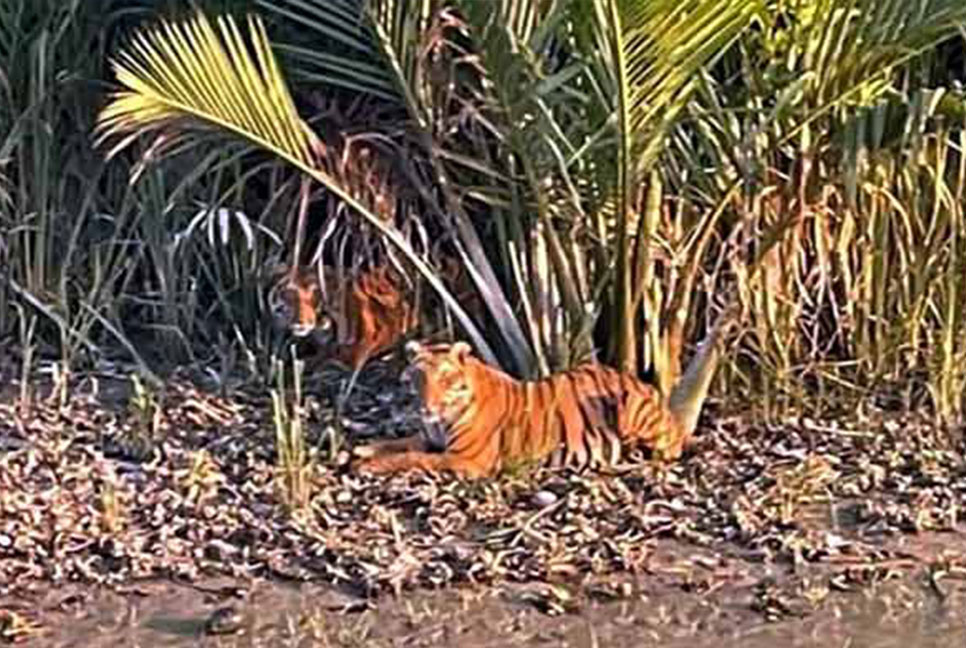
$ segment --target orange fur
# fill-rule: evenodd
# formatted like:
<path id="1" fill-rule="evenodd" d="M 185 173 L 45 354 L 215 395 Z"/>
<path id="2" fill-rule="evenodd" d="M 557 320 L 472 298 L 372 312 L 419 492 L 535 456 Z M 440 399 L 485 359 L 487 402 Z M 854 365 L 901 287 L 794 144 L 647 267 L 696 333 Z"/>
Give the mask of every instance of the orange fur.
<path id="1" fill-rule="evenodd" d="M 598 364 L 589 364 L 537 381 L 521 382 L 475 358 L 467 344 L 424 346 L 410 342 L 411 365 L 404 375 L 405 381 L 415 383 L 422 400 L 426 432 L 410 438 L 356 447 L 356 467 L 359 471 L 380 473 L 416 469 L 431 471 L 449 470 L 467 477 L 491 476 L 510 463 L 546 462 L 553 466 L 594 467 L 617 462 L 623 448 L 641 444 L 650 448 L 658 459 L 673 460 L 679 456 L 690 435 L 676 420 L 655 388 L 629 375 Z"/>
<path id="2" fill-rule="evenodd" d="M 289 331 L 298 337 L 310 337 L 337 359 L 355 369 L 359 368 L 370 358 L 401 340 L 416 324 L 412 306 L 386 266 L 362 274 L 341 286 L 333 271 L 324 271 L 325 292 L 321 291 L 317 273 L 313 269 L 294 273 L 288 272 L 273 286 L 269 300 L 276 326 Z"/>
<path id="3" fill-rule="evenodd" d="M 269 303 L 276 326 L 300 338 L 310 338 L 330 356 L 356 369 L 372 357 L 400 342 L 417 327 L 417 318 L 410 294 L 406 292 L 394 271 L 387 266 L 380 266 L 343 283 L 338 282 L 334 269 L 323 268 L 324 296 L 315 269 L 302 269 L 294 272 L 282 266 L 276 271 L 280 276 L 272 285 L 269 295 Z M 482 322 L 485 308 L 463 267 L 449 256 L 440 260 L 442 278 L 450 287 L 456 299 L 476 323 Z"/>

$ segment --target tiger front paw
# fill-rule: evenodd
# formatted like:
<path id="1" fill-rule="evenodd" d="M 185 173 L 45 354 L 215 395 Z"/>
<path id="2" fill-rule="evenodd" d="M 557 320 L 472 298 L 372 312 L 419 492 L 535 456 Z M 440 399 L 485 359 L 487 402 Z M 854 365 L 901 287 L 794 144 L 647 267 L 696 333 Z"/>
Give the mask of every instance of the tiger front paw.
<path id="1" fill-rule="evenodd" d="M 355 459 L 369 459 L 375 456 L 378 452 L 378 448 L 374 445 L 358 445 L 353 447 L 351 451 L 352 455 Z"/>
<path id="2" fill-rule="evenodd" d="M 383 459 L 378 459 L 369 455 L 369 457 L 359 457 L 353 460 L 350 465 L 350 470 L 356 474 L 365 475 L 370 475 L 383 474 L 388 472 L 392 472 L 392 466 L 387 466 L 387 462 Z"/>

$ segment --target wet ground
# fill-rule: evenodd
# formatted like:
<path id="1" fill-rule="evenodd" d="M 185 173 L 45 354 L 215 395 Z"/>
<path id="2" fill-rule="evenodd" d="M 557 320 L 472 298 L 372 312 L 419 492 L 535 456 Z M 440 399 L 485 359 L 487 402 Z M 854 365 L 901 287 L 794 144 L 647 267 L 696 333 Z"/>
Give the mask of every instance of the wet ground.
<path id="1" fill-rule="evenodd" d="M 33 612 L 46 622 L 29 643 L 47 646 L 434 646 L 615 646 L 740 646 L 752 648 L 778 646 L 946 647 L 963 645 L 966 640 L 966 582 L 939 595 L 917 579 L 896 578 L 852 593 L 840 593 L 816 602 L 805 612 L 770 621 L 755 611 L 755 588 L 726 586 L 702 593 L 682 591 L 642 580 L 626 596 L 600 597 L 585 592 L 575 596 L 568 610 L 550 614 L 532 603 L 543 594 L 543 586 L 502 585 L 483 587 L 454 587 L 439 591 L 424 591 L 367 602 L 337 592 L 331 586 L 257 581 L 241 587 L 223 580 L 188 586 L 165 582 L 147 582 L 115 590 L 92 590 L 77 586 L 52 590 L 30 602 Z M 232 634 L 212 635 L 213 619 Z"/>
<path id="2" fill-rule="evenodd" d="M 663 471 L 636 455 L 608 474 L 518 471 L 476 484 L 422 475 L 362 479 L 329 459 L 332 437 L 362 438 L 405 429 L 407 414 L 377 371 L 360 381 L 348 402 L 334 403 L 346 379 L 322 375 L 306 408 L 306 438 L 313 459 L 297 480 L 279 468 L 267 386 L 249 385 L 218 393 L 179 376 L 162 392 L 135 389 L 124 376 L 89 376 L 36 391 L 28 403 L 14 387 L 0 399 L 0 641 L 28 641 L 33 645 L 69 645 L 596 646 L 898 646 L 962 645 L 966 632 L 966 448 L 962 428 L 939 428 L 923 417 L 872 411 L 825 422 L 797 418 L 768 422 L 709 408 L 694 447 L 682 461 Z M 301 482 L 305 505 L 292 515 L 290 488 Z"/>

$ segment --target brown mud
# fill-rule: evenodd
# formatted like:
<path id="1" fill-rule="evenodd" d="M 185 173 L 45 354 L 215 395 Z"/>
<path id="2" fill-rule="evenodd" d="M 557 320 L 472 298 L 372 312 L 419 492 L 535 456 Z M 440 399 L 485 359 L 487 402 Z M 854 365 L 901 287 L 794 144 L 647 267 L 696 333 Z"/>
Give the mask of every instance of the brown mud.
<path id="1" fill-rule="evenodd" d="M 356 439 L 405 430 L 411 418 L 378 367 L 364 375 L 347 402 L 331 406 L 347 378 L 325 373 L 309 388 L 307 443 L 316 453 L 307 508 L 293 517 L 282 503 L 267 387 L 248 384 L 217 392 L 181 374 L 161 392 L 134 393 L 126 376 L 92 375 L 36 390 L 27 403 L 9 381 L 0 404 L 0 641 L 29 641 L 31 645 L 235 645 L 432 646 L 571 645 L 575 646 L 960 645 L 966 635 L 966 448 L 961 428 L 939 428 L 924 418 L 880 412 L 827 423 L 797 418 L 765 424 L 751 416 L 707 412 L 695 444 L 681 462 L 663 470 L 636 456 L 606 475 L 521 470 L 478 483 L 418 475 L 364 479 L 325 459 L 337 426 Z"/>
<path id="2" fill-rule="evenodd" d="M 552 615 L 532 605 L 532 597 L 542 595 L 540 586 L 502 585 L 448 588 L 442 591 L 423 591 L 367 602 L 339 594 L 329 586 L 256 581 L 239 588 L 225 580 L 187 586 L 166 582 L 147 582 L 111 590 L 74 585 L 47 592 L 31 602 L 33 612 L 46 622 L 30 644 L 52 646 L 276 646 L 465 646 L 472 647 L 525 645 L 570 646 L 813 646 L 961 646 L 966 636 L 963 590 L 940 600 L 911 579 L 895 579 L 849 594 L 839 594 L 808 611 L 773 622 L 755 612 L 753 589 L 725 585 L 703 595 L 678 589 L 656 581 L 644 583 L 632 596 L 615 599 L 584 594 L 566 611 Z M 239 617 L 237 631 L 229 635 L 211 635 L 207 631 L 212 614 L 228 609 Z"/>

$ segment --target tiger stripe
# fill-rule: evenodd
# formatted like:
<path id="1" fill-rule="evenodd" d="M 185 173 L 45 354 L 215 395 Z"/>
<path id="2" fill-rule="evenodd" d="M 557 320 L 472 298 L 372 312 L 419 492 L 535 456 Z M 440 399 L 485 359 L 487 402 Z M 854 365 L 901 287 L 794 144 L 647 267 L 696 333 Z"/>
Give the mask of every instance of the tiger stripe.
<path id="1" fill-rule="evenodd" d="M 405 442 L 382 442 L 356 448 L 356 468 L 363 472 L 393 472 L 418 468 L 431 471 L 450 470 L 466 477 L 491 476 L 509 464 L 541 462 L 552 467 L 597 468 L 617 463 L 625 449 L 642 445 L 650 448 L 658 459 L 673 460 L 680 455 L 691 434 L 679 423 L 655 387 L 603 365 L 590 364 L 536 381 L 520 382 L 474 357 L 467 343 L 425 346 L 412 342 L 406 346 L 412 361 L 403 378 L 420 392 L 426 426 L 444 426 L 447 440 L 442 452 L 436 452 L 417 436 Z"/>
<path id="2" fill-rule="evenodd" d="M 323 268 L 324 294 L 319 281 L 318 273 L 309 269 L 297 271 L 285 270 L 284 274 L 273 283 L 268 295 L 269 307 L 276 328 L 287 331 L 299 338 L 314 340 L 317 345 L 338 360 L 357 370 L 369 359 L 397 343 L 416 327 L 414 310 L 388 268 L 383 266 L 365 272 L 351 279 L 347 285 L 341 285 L 330 268 Z"/>

